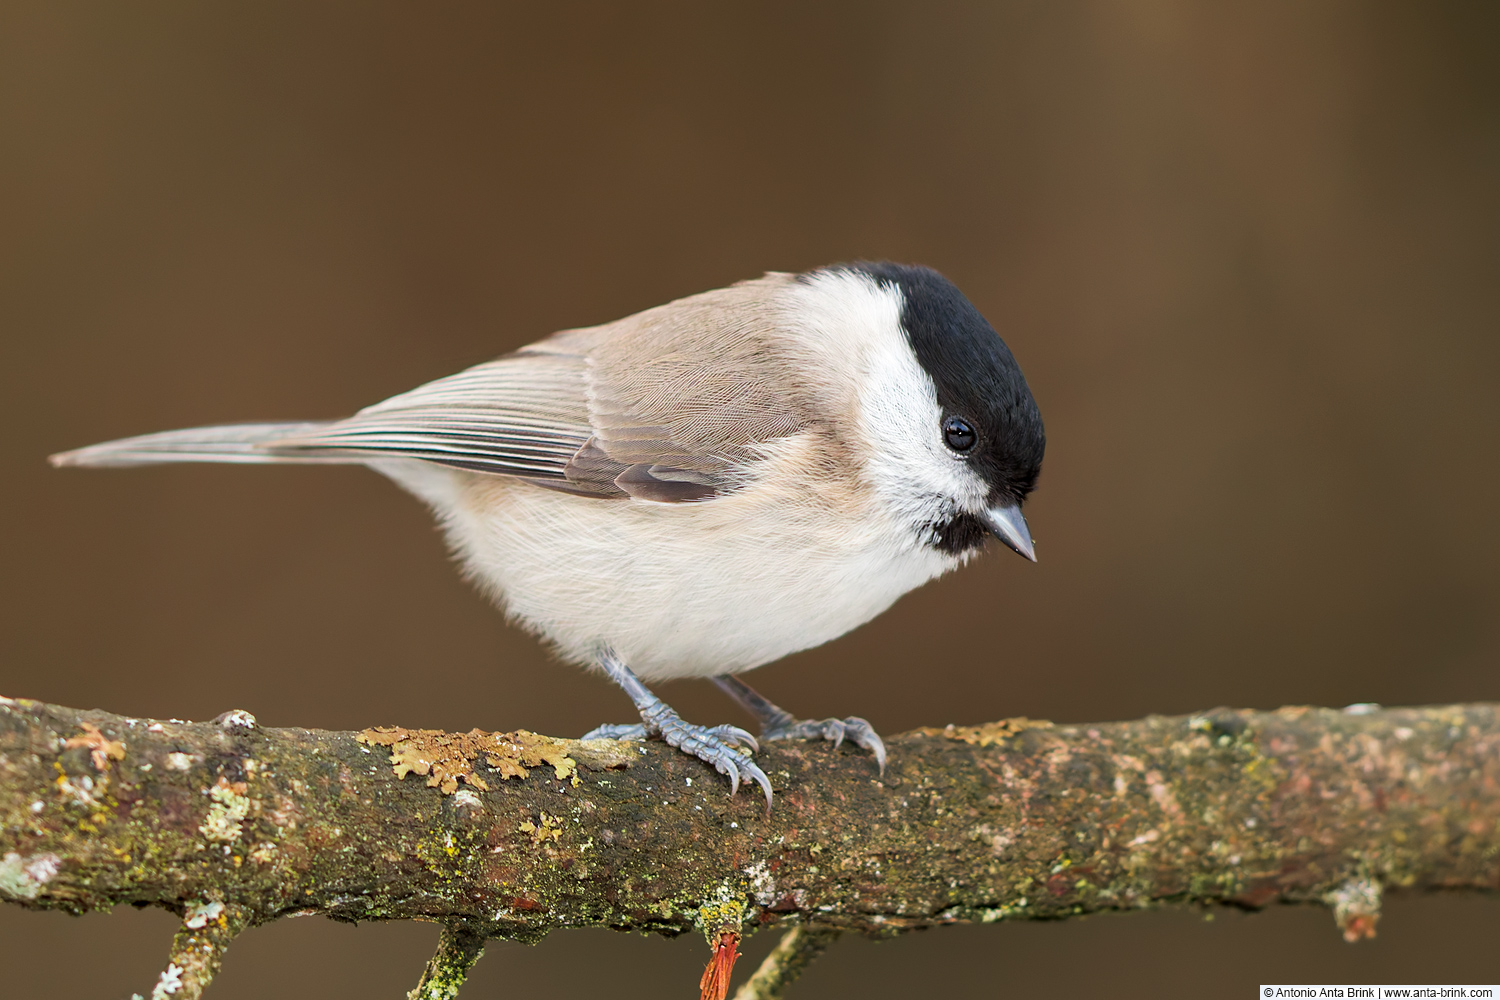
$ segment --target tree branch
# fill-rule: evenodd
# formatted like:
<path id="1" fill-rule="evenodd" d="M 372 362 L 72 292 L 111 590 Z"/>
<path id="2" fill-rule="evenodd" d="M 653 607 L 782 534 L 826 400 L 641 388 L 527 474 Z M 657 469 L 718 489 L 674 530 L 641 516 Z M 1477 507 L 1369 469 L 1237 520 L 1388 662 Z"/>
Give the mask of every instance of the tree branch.
<path id="1" fill-rule="evenodd" d="M 527 733 L 451 735 L 395 729 L 352 733 L 260 728 L 246 712 L 229 712 L 212 723 L 158 722 L 0 698 L 0 897 L 27 907 L 84 911 L 128 903 L 163 906 L 185 919 L 157 993 L 196 998 L 239 930 L 293 914 L 320 913 L 340 920 L 429 919 L 445 923 L 442 943 L 413 997 L 452 997 L 488 937 L 533 941 L 554 928 L 592 926 L 665 933 L 786 923 L 799 928 L 740 995 L 770 998 L 840 930 L 884 935 L 944 923 L 1045 918 L 1188 903 L 1259 907 L 1278 901 L 1328 904 L 1349 939 L 1373 935 L 1382 890 L 1500 889 L 1500 706 L 1485 704 L 1390 710 L 1290 708 L 1268 713 L 1221 709 L 1195 716 L 1069 727 L 1022 720 L 904 734 L 889 741 L 890 765 L 882 779 L 867 754 L 816 742 L 773 745 L 756 755 L 776 787 L 770 815 L 757 796 L 728 797 L 723 781 L 703 765 L 657 743 L 555 740 Z"/>
<path id="2" fill-rule="evenodd" d="M 787 986 L 798 978 L 803 970 L 826 950 L 841 933 L 838 929 L 811 925 L 800 925 L 789 930 L 756 971 L 735 994 L 734 1000 L 779 1000 Z"/>
<path id="3" fill-rule="evenodd" d="M 407 994 L 408 1000 L 449 1000 L 456 996 L 469 971 L 482 955 L 487 940 L 482 930 L 473 930 L 463 919 L 444 923 L 436 951 L 428 963 L 418 987 Z"/>

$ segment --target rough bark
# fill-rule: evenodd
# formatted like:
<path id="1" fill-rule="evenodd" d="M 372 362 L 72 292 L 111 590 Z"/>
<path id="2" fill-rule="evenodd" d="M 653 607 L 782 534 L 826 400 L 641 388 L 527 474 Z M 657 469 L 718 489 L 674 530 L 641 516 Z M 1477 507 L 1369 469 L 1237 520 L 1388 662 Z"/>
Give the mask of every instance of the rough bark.
<path id="1" fill-rule="evenodd" d="M 1382 891 L 1500 888 L 1500 706 L 1485 704 L 1399 709 L 1220 711 L 1086 726 L 1019 721 L 909 733 L 889 739 L 890 763 L 883 777 L 865 752 L 813 742 L 769 746 L 756 755 L 776 787 L 771 812 L 757 794 L 730 798 L 719 775 L 659 743 L 580 742 L 519 734 L 352 733 L 263 728 L 241 711 L 208 723 L 159 722 L 0 698 L 0 897 L 25 906 L 81 912 L 126 903 L 166 907 L 185 918 L 160 995 L 195 998 L 238 930 L 294 914 L 318 913 L 342 920 L 433 919 L 448 928 L 415 996 L 452 996 L 488 937 L 533 941 L 554 928 L 592 926 L 675 933 L 778 924 L 813 927 L 804 947 L 788 944 L 788 962 L 804 962 L 839 931 L 885 934 L 952 922 L 1055 918 L 1094 911 L 1192 903 L 1260 907 L 1278 901 L 1328 904 L 1350 940 L 1373 933 Z M 776 996 L 795 970 L 771 982 L 753 996 Z"/>

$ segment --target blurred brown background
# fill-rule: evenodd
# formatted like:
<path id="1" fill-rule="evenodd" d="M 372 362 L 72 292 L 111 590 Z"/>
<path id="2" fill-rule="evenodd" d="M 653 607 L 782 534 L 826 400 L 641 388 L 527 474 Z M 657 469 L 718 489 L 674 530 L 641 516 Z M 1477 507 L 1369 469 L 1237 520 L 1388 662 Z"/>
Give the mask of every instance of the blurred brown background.
<path id="1" fill-rule="evenodd" d="M 801 715 L 865 714 L 883 731 L 1020 714 L 1078 722 L 1231 706 L 1500 699 L 1500 8 L 1491 3 L 1205 2 L 746 5 L 68 4 L 0 5 L 0 559 L 0 692 L 143 715 L 200 719 L 240 706 L 270 725 L 528 728 L 569 735 L 632 713 L 606 683 L 555 664 L 459 581 L 419 504 L 363 469 L 201 467 L 53 472 L 47 453 L 122 435 L 217 421 L 333 417 L 566 326 L 590 324 L 745 277 L 864 256 L 926 262 L 952 276 L 1005 336 L 1026 370 L 1050 431 L 1046 471 L 1029 512 L 1042 560 L 1033 567 L 1002 551 L 917 593 L 856 634 L 759 671 L 755 683 Z M 1062 924 L 959 928 L 886 943 L 845 942 L 809 973 L 796 995 L 858 998 L 1088 989 L 1118 996 L 1246 996 L 1263 981 L 1495 981 L 1500 901 L 1395 896 L 1376 942 L 1345 946 L 1324 910 L 1129 915 Z M 294 921 L 251 932 L 230 952 L 215 998 L 399 996 L 415 982 L 435 928 Z M 174 919 L 158 911 L 70 918 L 0 906 L 0 957 L 8 996 L 121 998 L 154 982 Z M 495 943 L 464 996 L 688 996 L 706 954 L 700 941 L 559 932 L 535 949 Z M 708 684 L 677 684 L 661 692 L 693 720 L 738 719 Z"/>

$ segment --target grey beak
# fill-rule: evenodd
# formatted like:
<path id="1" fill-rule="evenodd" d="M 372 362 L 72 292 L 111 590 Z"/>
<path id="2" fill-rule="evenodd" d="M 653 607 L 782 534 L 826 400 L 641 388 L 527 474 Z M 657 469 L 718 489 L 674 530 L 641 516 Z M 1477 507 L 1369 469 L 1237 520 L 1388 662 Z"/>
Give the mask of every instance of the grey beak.
<path id="1" fill-rule="evenodd" d="M 1032 562 L 1037 562 L 1034 547 L 1028 526 L 1018 505 L 1008 505 L 989 509 L 981 516 L 986 525 L 1005 545 Z"/>

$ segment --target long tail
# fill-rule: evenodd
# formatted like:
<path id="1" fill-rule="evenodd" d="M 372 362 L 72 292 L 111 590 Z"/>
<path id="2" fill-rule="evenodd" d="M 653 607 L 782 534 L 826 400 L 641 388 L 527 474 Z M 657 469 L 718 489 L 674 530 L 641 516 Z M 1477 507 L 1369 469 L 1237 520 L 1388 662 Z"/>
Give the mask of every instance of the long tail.
<path id="1" fill-rule="evenodd" d="M 53 466 L 123 466 L 177 462 L 271 463 L 357 463 L 367 459 L 356 455 L 304 450 L 277 450 L 276 442 L 307 434 L 327 426 L 323 423 L 293 423 L 289 422 L 228 425 L 183 429 L 106 442 L 51 456 L 49 460 Z"/>

